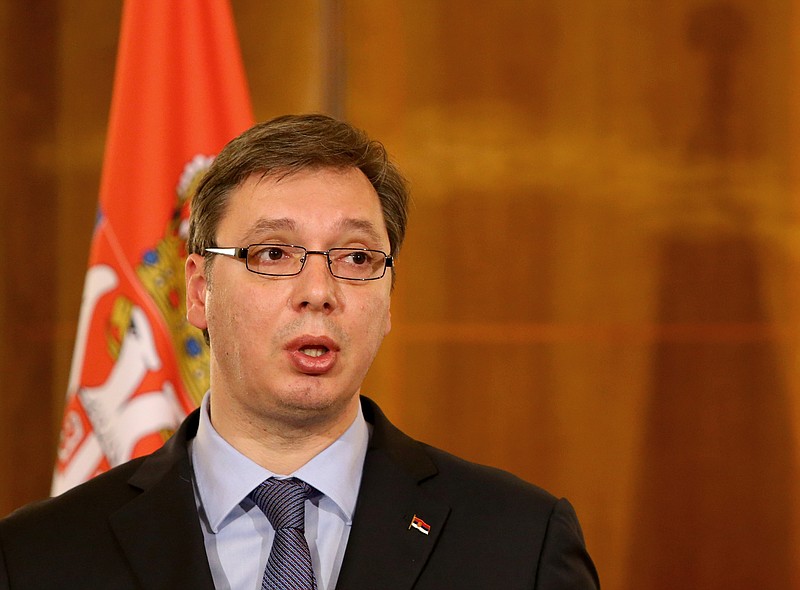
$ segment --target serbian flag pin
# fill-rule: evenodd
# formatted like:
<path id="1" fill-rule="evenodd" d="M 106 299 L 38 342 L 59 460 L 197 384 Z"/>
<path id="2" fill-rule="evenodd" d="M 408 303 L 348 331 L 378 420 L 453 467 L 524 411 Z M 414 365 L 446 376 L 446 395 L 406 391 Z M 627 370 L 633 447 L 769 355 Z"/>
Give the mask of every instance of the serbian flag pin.
<path id="1" fill-rule="evenodd" d="M 425 522 L 415 514 L 409 526 L 409 530 L 413 527 L 423 534 L 428 535 L 431 529 L 430 525 Z"/>

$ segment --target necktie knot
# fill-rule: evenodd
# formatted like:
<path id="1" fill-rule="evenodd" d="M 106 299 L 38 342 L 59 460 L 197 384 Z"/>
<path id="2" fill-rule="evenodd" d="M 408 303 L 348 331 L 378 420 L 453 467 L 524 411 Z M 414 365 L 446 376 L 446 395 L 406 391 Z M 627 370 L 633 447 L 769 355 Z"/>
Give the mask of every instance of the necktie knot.
<path id="1" fill-rule="evenodd" d="M 251 492 L 250 497 L 265 514 L 275 530 L 291 528 L 304 531 L 305 501 L 310 495 L 312 488 L 306 483 L 296 478 L 281 479 L 269 478 Z"/>

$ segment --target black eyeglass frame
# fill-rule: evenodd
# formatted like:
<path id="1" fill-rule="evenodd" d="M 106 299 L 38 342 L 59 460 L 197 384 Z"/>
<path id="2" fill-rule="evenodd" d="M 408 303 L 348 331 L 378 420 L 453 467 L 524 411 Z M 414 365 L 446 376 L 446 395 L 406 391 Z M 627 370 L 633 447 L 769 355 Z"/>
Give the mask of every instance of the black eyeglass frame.
<path id="1" fill-rule="evenodd" d="M 230 257 L 244 262 L 248 271 L 261 276 L 278 277 L 290 277 L 299 275 L 304 269 L 308 254 L 321 255 L 326 258 L 328 270 L 335 278 L 351 281 L 367 281 L 378 280 L 386 276 L 386 268 L 394 268 L 393 257 L 380 250 L 364 248 L 334 248 L 324 251 L 311 250 L 299 245 L 275 243 L 258 243 L 251 244 L 246 247 L 208 247 L 204 249 L 204 254 L 215 254 Z M 269 246 L 295 248 L 303 250 L 304 254 L 300 260 L 301 262 L 300 268 L 297 272 L 288 274 L 280 274 L 260 272 L 252 269 L 248 261 L 248 253 L 250 249 L 258 246 Z M 367 252 L 379 254 L 384 256 L 383 272 L 379 276 L 366 278 L 360 278 L 346 277 L 335 274 L 332 268 L 331 252 L 337 251 L 358 252 Z"/>

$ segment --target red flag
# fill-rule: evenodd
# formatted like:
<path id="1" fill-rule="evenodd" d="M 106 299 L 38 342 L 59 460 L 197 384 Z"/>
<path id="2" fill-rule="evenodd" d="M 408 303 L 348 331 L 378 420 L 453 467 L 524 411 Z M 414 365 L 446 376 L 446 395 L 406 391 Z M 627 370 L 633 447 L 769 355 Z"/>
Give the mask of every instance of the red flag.
<path id="1" fill-rule="evenodd" d="M 123 461 L 155 450 L 198 403 L 208 386 L 208 352 L 200 332 L 186 323 L 183 267 L 189 198 L 199 177 L 224 144 L 251 125 L 253 119 L 244 71 L 228 0 L 125 0 L 108 135 L 100 191 L 100 201 L 83 295 L 52 492 L 57 494 Z"/>

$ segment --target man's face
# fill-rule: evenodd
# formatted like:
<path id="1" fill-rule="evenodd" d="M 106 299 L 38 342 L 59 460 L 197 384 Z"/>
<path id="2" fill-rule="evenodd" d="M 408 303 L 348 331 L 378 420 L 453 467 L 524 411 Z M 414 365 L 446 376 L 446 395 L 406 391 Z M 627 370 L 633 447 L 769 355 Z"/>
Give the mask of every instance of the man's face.
<path id="1" fill-rule="evenodd" d="M 188 320 L 195 326 L 209 331 L 211 345 L 211 385 L 215 425 L 221 419 L 253 425 L 274 423 L 300 426 L 354 416 L 360 386 L 390 326 L 390 269 L 382 279 L 359 282 L 334 278 L 329 272 L 325 256 L 309 255 L 303 270 L 298 276 L 273 278 L 250 273 L 241 261 L 218 255 L 207 277 L 202 257 L 193 254 L 187 262 Z M 378 196 L 365 176 L 357 169 L 342 171 L 323 169 L 296 173 L 280 179 L 252 176 L 231 193 L 229 203 L 217 231 L 216 244 L 221 247 L 243 247 L 257 243 L 282 243 L 323 251 L 336 247 L 361 247 L 389 252 L 389 241 Z"/>

